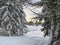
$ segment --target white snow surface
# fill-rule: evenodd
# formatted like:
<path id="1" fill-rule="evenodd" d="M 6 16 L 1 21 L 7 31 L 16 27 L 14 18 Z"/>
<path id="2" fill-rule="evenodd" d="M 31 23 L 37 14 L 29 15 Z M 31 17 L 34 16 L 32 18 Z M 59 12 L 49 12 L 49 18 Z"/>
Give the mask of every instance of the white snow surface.
<path id="1" fill-rule="evenodd" d="M 31 3 L 35 3 L 40 1 L 42 0 L 30 0 Z"/>
<path id="2" fill-rule="evenodd" d="M 23 36 L 16 36 L 10 37 L 4 36 L 0 36 L 0 45 L 48 45 L 49 43 L 49 37 L 45 36 L 47 37 L 42 36 L 44 35 L 43 31 L 42 33 L 40 29 L 43 28 L 41 25 L 37 26 L 28 26 L 27 24 L 27 26 L 29 30 L 29 32 Z"/>
<path id="3" fill-rule="evenodd" d="M 27 26 L 29 31 L 26 35 L 28 35 L 30 38 L 30 36 L 32 37 L 36 36 L 34 37 L 42 37 L 44 35 L 43 31 L 42 33 L 40 29 L 43 28 L 41 25 L 37 26 L 33 25 L 35 26 Z"/>

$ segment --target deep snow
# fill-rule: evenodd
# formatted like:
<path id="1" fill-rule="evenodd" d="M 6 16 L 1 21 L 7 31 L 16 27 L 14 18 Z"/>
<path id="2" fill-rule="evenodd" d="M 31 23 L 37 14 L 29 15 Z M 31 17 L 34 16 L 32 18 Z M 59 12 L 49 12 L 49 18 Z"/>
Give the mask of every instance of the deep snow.
<path id="1" fill-rule="evenodd" d="M 49 37 L 45 37 L 42 35 L 44 35 L 43 31 L 42 33 L 40 29 L 42 28 L 40 24 L 39 26 L 27 26 L 29 31 L 28 33 L 23 36 L 20 36 L 16 37 L 18 36 L 14 37 L 10 37 L 0 36 L 0 45 L 48 45 L 49 41 Z"/>

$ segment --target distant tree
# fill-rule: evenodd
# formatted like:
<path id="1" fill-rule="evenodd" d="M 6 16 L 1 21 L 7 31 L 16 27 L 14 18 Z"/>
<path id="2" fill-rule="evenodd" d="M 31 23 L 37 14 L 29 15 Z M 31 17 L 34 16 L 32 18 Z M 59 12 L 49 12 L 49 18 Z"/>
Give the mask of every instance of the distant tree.
<path id="1" fill-rule="evenodd" d="M 30 25 L 33 25 L 33 22 L 31 21 L 30 20 L 28 24 Z"/>

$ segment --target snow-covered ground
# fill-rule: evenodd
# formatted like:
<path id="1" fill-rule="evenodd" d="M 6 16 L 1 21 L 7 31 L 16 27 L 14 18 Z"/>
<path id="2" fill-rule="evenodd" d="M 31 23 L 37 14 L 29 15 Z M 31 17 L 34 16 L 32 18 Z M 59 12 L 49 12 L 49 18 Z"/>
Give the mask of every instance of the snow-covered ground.
<path id="1" fill-rule="evenodd" d="M 35 40 L 36 40 L 36 45 L 48 45 L 49 43 L 50 38 L 46 36 L 45 38 L 44 35 L 44 34 L 40 29 L 44 28 L 40 25 L 39 26 L 33 25 L 35 26 L 28 26 L 27 24 L 27 26 L 29 30 L 29 32 L 25 35 L 27 36 Z"/>
<path id="2" fill-rule="evenodd" d="M 16 37 L 18 36 L 14 37 L 10 37 L 0 36 L 0 45 L 48 45 L 49 41 L 49 37 L 45 37 L 42 35 L 44 35 L 43 31 L 42 33 L 40 29 L 43 27 L 40 25 L 38 26 L 27 26 L 29 30 L 29 32 L 23 36 L 20 36 Z"/>
<path id="3" fill-rule="evenodd" d="M 33 36 L 31 35 L 36 36 L 43 36 L 44 35 L 43 31 L 42 33 L 40 29 L 43 28 L 41 25 L 37 26 L 36 25 L 32 26 L 28 25 L 30 26 L 27 25 L 29 32 L 25 35 L 31 36 L 29 35 Z"/>

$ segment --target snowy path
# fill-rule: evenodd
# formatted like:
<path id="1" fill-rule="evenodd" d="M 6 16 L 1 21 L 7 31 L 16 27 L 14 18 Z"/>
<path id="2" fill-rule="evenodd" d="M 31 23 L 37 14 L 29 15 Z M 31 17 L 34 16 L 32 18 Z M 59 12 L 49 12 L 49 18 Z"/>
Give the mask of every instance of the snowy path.
<path id="1" fill-rule="evenodd" d="M 36 40 L 36 41 L 35 45 L 48 45 L 49 41 L 49 37 L 44 37 L 44 33 L 40 31 L 42 30 L 39 29 L 44 28 L 40 25 L 38 26 L 27 26 L 30 32 L 29 32 L 26 34 L 27 36 L 32 38 L 32 39 Z"/>
<path id="2" fill-rule="evenodd" d="M 42 37 L 44 35 L 43 31 L 42 33 L 40 29 L 43 28 L 40 24 L 39 26 L 27 26 L 29 31 L 26 35 L 29 36 L 33 37 L 31 36 L 35 37 L 33 36 L 38 37 Z"/>
<path id="3" fill-rule="evenodd" d="M 26 34 L 25 35 L 25 36 L 12 37 L 6 37 L 0 36 L 0 45 L 47 45 L 48 43 L 49 37 L 45 37 L 44 39 L 43 32 L 42 32 L 39 30 L 43 27 L 39 26 L 27 26 L 29 30 L 30 31 Z"/>

